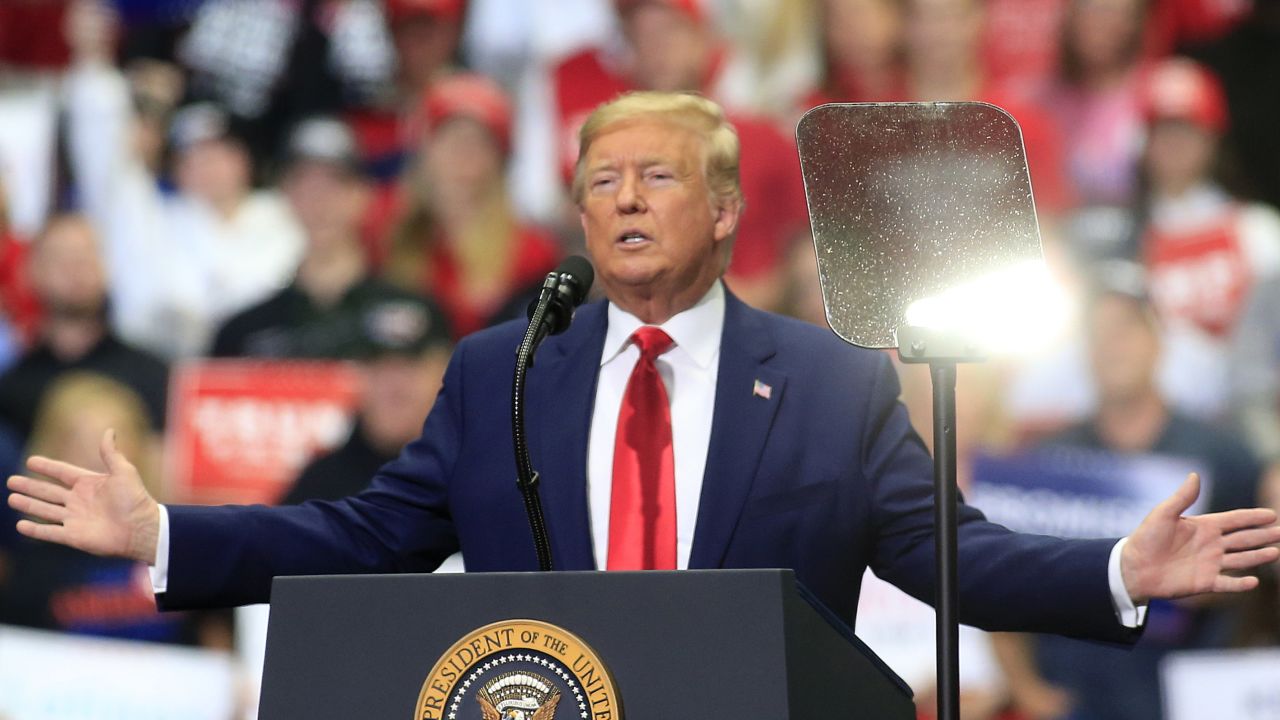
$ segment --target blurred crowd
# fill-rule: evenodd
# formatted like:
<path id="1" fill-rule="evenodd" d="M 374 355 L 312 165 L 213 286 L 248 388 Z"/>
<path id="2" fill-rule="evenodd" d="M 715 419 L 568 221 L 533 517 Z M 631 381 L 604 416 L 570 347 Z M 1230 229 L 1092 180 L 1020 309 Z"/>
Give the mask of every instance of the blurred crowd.
<path id="1" fill-rule="evenodd" d="M 36 451 L 97 468 L 97 437 L 110 426 L 160 495 L 169 367 L 198 358 L 338 359 L 356 362 L 368 380 L 351 437 L 307 469 L 286 502 L 351 493 L 419 430 L 456 339 L 521 314 L 545 273 L 583 245 L 569 190 L 579 124 L 596 104 L 631 89 L 700 91 L 724 105 L 740 136 L 746 209 L 725 282 L 751 304 L 825 325 L 794 132 L 800 114 L 825 102 L 986 101 L 1007 109 L 1021 124 L 1047 261 L 1071 309 L 1050 341 L 1018 357 L 961 369 L 960 457 L 1049 443 L 1192 459 L 1213 471 L 1212 509 L 1280 503 L 1280 109 L 1280 0 L 6 0 L 0 4 L 0 465 L 7 473 Z M 996 669 L 965 706 L 974 718 L 1160 718 L 1156 668 L 1162 654 L 1175 648 L 1280 645 L 1279 572 L 1271 566 L 1259 591 L 1228 603 L 1186 603 L 1163 610 L 1133 654 L 1048 638 L 995 637 Z M 0 532 L 0 622 L 217 646 L 231 642 L 225 616 L 155 618 L 139 569 L 21 543 L 6 517 Z M 928 376 L 903 366 L 903 395 L 924 438 L 931 438 Z"/>

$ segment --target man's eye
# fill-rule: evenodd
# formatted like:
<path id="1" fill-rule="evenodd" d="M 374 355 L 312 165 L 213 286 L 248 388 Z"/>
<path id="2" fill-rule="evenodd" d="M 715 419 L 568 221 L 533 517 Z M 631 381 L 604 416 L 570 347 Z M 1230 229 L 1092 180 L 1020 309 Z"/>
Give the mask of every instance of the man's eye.
<path id="1" fill-rule="evenodd" d="M 595 178 L 589 185 L 593 189 L 606 189 L 614 184 L 616 178 L 607 177 Z"/>

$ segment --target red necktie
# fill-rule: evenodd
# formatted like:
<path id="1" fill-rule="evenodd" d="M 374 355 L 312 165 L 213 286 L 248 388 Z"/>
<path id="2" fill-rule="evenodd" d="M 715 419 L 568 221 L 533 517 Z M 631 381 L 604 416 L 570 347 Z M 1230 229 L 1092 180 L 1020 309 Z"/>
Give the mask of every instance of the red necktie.
<path id="1" fill-rule="evenodd" d="M 676 569 L 676 506 L 670 405 L 665 387 L 654 361 L 674 344 L 661 328 L 645 326 L 638 329 L 631 338 L 641 352 L 626 386 L 620 411 L 615 446 L 609 531 L 608 570 Z"/>

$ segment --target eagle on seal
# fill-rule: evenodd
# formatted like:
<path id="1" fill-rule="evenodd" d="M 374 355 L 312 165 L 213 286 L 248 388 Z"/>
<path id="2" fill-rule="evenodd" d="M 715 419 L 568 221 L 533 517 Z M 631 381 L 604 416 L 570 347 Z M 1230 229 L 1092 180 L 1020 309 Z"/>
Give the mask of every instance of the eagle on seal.
<path id="1" fill-rule="evenodd" d="M 554 720 L 556 709 L 561 696 L 557 688 L 548 696 L 546 701 L 535 711 L 531 715 L 520 709 L 508 708 L 505 715 L 501 714 L 484 692 L 477 693 L 476 698 L 480 706 L 483 720 Z"/>

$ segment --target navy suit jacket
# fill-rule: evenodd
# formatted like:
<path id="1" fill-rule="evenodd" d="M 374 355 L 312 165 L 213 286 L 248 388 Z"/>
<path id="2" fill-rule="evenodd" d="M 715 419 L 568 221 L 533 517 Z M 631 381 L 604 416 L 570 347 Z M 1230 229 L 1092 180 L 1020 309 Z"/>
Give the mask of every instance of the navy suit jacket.
<path id="1" fill-rule="evenodd" d="M 933 600 L 932 462 L 899 401 L 896 376 L 886 354 L 850 347 L 825 329 L 755 310 L 727 294 L 714 415 L 690 568 L 794 568 L 799 580 L 844 619 L 853 622 L 865 567 L 921 599 Z M 421 436 L 378 472 L 368 490 L 349 499 L 290 507 L 170 507 L 170 560 L 167 592 L 158 597 L 163 608 L 266 602 L 273 575 L 429 571 L 460 549 L 468 571 L 536 570 L 536 557 L 515 476 L 510 420 L 511 375 L 523 324 L 509 323 L 472 335 L 458 345 Z M 962 622 L 993 630 L 1043 631 L 1120 641 L 1133 637 L 1115 620 L 1106 568 L 1114 540 L 1079 541 L 1015 534 L 962 505 L 959 548 L 960 614 Z M 541 490 L 557 570 L 594 570 L 586 481 L 588 438 L 607 317 L 605 302 L 583 306 L 570 330 L 545 342 L 528 377 L 527 410 L 531 458 L 542 477 Z M 757 380 L 771 387 L 768 398 L 752 391 Z"/>

